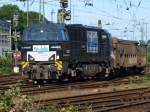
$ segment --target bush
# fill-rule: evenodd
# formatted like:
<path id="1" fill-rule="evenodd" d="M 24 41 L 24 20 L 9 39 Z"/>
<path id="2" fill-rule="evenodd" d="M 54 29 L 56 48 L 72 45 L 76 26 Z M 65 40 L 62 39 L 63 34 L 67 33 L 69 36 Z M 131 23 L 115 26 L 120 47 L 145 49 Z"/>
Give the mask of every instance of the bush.
<path id="1" fill-rule="evenodd" d="M 150 64 L 150 44 L 148 44 L 147 51 L 148 61 L 147 59 L 148 62 L 146 63 Z"/>
<path id="2" fill-rule="evenodd" d="M 0 74 L 8 74 L 12 73 L 12 67 L 13 67 L 11 58 L 3 56 L 0 56 Z"/>
<path id="3" fill-rule="evenodd" d="M 78 112 L 78 107 L 76 106 L 71 105 L 67 107 L 63 108 L 58 105 L 53 104 L 49 104 L 49 105 L 42 109 L 39 109 L 39 105 L 38 105 L 35 106 L 33 102 L 34 102 L 34 100 L 30 98 L 30 97 L 26 95 L 22 95 L 20 91 L 20 85 L 21 85 L 19 82 L 18 84 L 11 88 L 12 89 L 7 90 L 3 93 L 0 96 L 0 112 Z M 36 107 L 37 106 L 37 109 Z"/>
<path id="4" fill-rule="evenodd" d="M 145 74 L 144 77 L 145 80 L 150 80 L 150 74 Z"/>
<path id="5" fill-rule="evenodd" d="M 71 105 L 67 107 L 62 107 L 56 104 L 49 104 L 49 105 L 45 107 L 45 108 L 40 110 L 36 110 L 36 112 L 78 112 L 78 106 L 72 105 Z M 84 112 L 88 112 L 90 111 L 86 111 Z"/>
<path id="6" fill-rule="evenodd" d="M 32 101 L 29 97 L 25 95 L 21 95 L 20 91 L 20 87 L 17 86 L 13 87 L 13 88 L 6 91 L 2 94 L 1 93 L 0 100 L 0 112 L 32 112 Z"/>

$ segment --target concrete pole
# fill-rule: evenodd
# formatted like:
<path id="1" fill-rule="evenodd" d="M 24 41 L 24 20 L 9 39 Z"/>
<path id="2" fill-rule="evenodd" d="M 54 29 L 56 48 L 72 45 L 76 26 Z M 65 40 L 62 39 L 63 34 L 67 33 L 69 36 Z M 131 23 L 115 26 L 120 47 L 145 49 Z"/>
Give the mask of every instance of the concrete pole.
<path id="1" fill-rule="evenodd" d="M 39 0 L 39 24 L 41 21 L 41 0 Z"/>
<path id="2" fill-rule="evenodd" d="M 51 11 L 51 20 L 53 23 L 53 16 L 55 13 L 53 8 Z"/>
<path id="3" fill-rule="evenodd" d="M 11 24 L 12 21 L 11 20 L 7 20 L 7 21 L 9 24 L 9 35 L 10 47 L 10 52 L 12 49 L 12 45 L 11 42 L 12 44 L 12 40 L 11 29 L 12 29 Z"/>
<path id="4" fill-rule="evenodd" d="M 147 34 L 147 29 L 148 23 L 145 23 L 146 27 L 146 33 L 145 31 L 146 35 L 146 40 L 147 42 L 147 37 L 148 39 Z"/>
<path id="5" fill-rule="evenodd" d="M 42 9 L 43 9 L 42 11 L 43 15 L 42 13 L 43 16 L 42 21 L 44 24 L 45 17 L 44 19 L 45 15 L 45 9 L 44 0 L 42 2 Z"/>
<path id="6" fill-rule="evenodd" d="M 29 0 L 27 0 L 27 28 L 29 25 Z"/>
<path id="7" fill-rule="evenodd" d="M 70 12 L 72 9 L 72 1 L 70 0 Z M 70 19 L 70 23 L 71 25 L 71 20 L 73 19 Z"/>

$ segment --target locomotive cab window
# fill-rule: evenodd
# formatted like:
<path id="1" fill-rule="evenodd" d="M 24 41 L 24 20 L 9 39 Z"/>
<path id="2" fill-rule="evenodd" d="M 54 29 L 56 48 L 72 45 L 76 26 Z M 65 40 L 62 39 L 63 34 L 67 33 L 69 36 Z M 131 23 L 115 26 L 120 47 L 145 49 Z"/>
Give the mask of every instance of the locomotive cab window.
<path id="1" fill-rule="evenodd" d="M 46 23 L 48 24 L 42 24 L 42 25 L 40 24 L 36 26 L 33 26 L 29 28 L 24 32 L 23 36 L 23 40 L 26 41 L 67 41 L 68 39 L 68 33 L 67 33 L 65 28 L 63 27 L 58 26 L 54 24 Z"/>
<path id="2" fill-rule="evenodd" d="M 106 42 L 107 40 L 107 35 L 102 35 L 101 38 L 102 42 Z"/>
<path id="3" fill-rule="evenodd" d="M 66 30 L 67 29 L 61 29 L 59 34 L 61 34 L 57 37 L 61 37 L 60 40 L 68 40 L 68 34 Z M 59 41 L 59 38 L 58 39 Z"/>
<path id="4" fill-rule="evenodd" d="M 108 41 L 108 36 L 105 32 L 101 32 L 99 35 L 100 41 L 100 43 L 104 43 Z"/>

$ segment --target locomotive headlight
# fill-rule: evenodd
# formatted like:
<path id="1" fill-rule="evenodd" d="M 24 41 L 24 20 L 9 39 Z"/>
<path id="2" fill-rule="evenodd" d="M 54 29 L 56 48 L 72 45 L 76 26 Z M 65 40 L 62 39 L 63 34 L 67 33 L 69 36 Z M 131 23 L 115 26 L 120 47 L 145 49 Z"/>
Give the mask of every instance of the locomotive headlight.
<path id="1" fill-rule="evenodd" d="M 59 55 L 56 55 L 56 58 L 57 60 L 61 58 L 60 57 Z"/>
<path id="2" fill-rule="evenodd" d="M 35 59 L 30 55 L 28 55 L 28 61 L 34 61 Z"/>
<path id="3" fill-rule="evenodd" d="M 35 58 L 31 57 L 30 56 L 29 61 L 34 61 L 34 59 Z"/>

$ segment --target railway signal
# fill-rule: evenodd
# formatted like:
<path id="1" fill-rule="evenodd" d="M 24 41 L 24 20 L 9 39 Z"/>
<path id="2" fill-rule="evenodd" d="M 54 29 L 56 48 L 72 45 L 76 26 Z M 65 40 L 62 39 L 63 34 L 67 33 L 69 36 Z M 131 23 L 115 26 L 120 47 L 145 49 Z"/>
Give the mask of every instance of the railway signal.
<path id="1" fill-rule="evenodd" d="M 67 12 L 66 10 L 65 16 L 65 20 L 71 20 L 71 11 L 69 9 Z"/>
<path id="2" fill-rule="evenodd" d="M 14 28 L 18 27 L 18 20 L 19 16 L 16 12 L 13 16 L 13 26 Z"/>
<path id="3" fill-rule="evenodd" d="M 19 73 L 18 61 L 21 59 L 21 52 L 20 51 L 15 51 L 13 54 L 15 67 L 14 65 L 13 69 L 14 73 Z"/>
<path id="4" fill-rule="evenodd" d="M 61 9 L 59 9 L 57 14 L 58 18 L 58 23 L 64 23 L 66 19 L 67 20 L 71 20 L 71 10 L 66 10 L 67 7 L 68 9 L 68 0 L 60 0 L 60 3 Z"/>
<path id="5" fill-rule="evenodd" d="M 62 8 L 68 8 L 68 0 L 60 0 L 61 9 Z"/>
<path id="6" fill-rule="evenodd" d="M 13 57 L 17 60 L 20 60 L 21 58 L 21 52 L 19 51 L 17 51 L 13 53 Z"/>
<path id="7" fill-rule="evenodd" d="M 18 73 L 19 72 L 18 61 L 19 60 L 21 59 L 21 53 L 19 53 L 17 45 L 17 40 L 18 42 L 17 38 L 18 36 L 17 29 L 19 21 L 19 17 L 18 13 L 14 13 L 13 18 L 13 27 L 14 29 L 13 36 L 15 40 L 15 53 L 13 54 L 14 58 L 14 73 Z"/>

